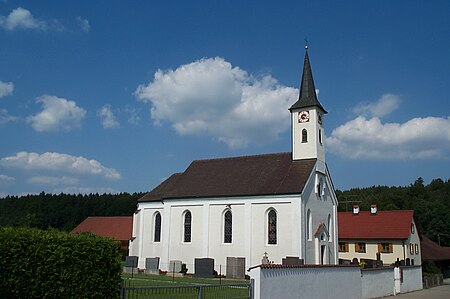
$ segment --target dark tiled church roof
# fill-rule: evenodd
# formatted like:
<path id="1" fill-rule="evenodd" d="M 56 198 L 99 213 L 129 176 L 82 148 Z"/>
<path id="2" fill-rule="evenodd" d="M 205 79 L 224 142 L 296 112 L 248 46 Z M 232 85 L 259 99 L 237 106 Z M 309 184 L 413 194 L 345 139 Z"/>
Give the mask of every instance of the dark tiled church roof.
<path id="1" fill-rule="evenodd" d="M 317 160 L 309 159 L 292 161 L 292 153 L 276 153 L 272 154 L 203 160 L 194 160 L 183 173 L 174 174 L 139 200 L 140 202 L 151 201 L 159 201 L 165 199 L 199 198 L 206 197 L 221 197 L 290 194 L 301 194 Z"/>

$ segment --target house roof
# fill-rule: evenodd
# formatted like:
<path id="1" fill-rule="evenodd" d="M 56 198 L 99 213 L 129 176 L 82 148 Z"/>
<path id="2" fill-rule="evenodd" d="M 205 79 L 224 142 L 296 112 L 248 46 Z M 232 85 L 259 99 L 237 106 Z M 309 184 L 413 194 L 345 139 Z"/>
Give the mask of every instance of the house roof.
<path id="1" fill-rule="evenodd" d="M 426 237 L 427 236 L 422 235 L 421 242 L 421 256 L 423 261 L 437 261 L 450 260 L 450 247 L 444 247 L 440 246 L 431 240 Z"/>
<path id="2" fill-rule="evenodd" d="M 114 239 L 119 241 L 130 240 L 132 236 L 132 230 L 133 216 L 114 216 L 112 217 L 88 217 L 81 223 L 70 232 L 73 233 L 90 232 L 96 235 L 106 237 L 110 237 Z"/>
<path id="3" fill-rule="evenodd" d="M 272 154 L 203 160 L 194 160 L 183 173 L 177 173 L 173 175 L 151 191 L 138 200 L 142 202 L 151 201 L 160 201 L 166 199 L 199 198 L 204 197 L 220 197 L 287 194 L 300 194 L 304 187 L 316 163 L 316 159 L 309 159 L 292 161 L 292 153 L 276 153 Z"/>
<path id="4" fill-rule="evenodd" d="M 323 110 L 324 113 L 328 113 L 326 111 L 320 103 L 317 98 L 316 91 L 312 74 L 312 72 L 309 60 L 308 51 L 306 50 L 304 61 L 303 71 L 300 86 L 300 90 L 299 97 L 298 101 L 291 106 L 289 110 L 291 111 L 294 109 L 310 107 L 316 106 Z"/>
<path id="5" fill-rule="evenodd" d="M 362 211 L 357 214 L 353 214 L 352 212 L 338 212 L 338 233 L 339 239 L 408 239 L 410 233 L 414 212 L 413 210 L 397 210 L 395 211 L 379 211 L 373 215 L 367 211 Z"/>

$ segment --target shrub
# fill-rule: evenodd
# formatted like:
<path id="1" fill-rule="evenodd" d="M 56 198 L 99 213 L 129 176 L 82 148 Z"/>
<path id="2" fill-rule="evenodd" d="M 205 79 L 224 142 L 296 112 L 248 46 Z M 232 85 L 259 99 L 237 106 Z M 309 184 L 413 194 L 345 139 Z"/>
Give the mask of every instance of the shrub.
<path id="1" fill-rule="evenodd" d="M 121 271 L 119 243 L 109 239 L 100 237 L 90 234 L 73 235 L 55 230 L 46 231 L 28 228 L 22 228 L 0 227 L 0 287 L 2 298 L 118 298 L 120 293 L 120 275 Z"/>

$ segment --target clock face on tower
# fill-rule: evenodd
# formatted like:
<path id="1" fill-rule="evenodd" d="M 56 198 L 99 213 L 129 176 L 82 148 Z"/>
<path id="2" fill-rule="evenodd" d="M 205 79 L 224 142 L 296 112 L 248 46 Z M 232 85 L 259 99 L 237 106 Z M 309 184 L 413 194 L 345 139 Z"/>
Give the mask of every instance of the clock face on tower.
<path id="1" fill-rule="evenodd" d="M 309 122 L 309 117 L 310 119 L 309 112 L 307 111 L 301 111 L 300 113 L 299 111 L 298 118 L 298 122 L 301 123 Z"/>
<path id="2" fill-rule="evenodd" d="M 322 114 L 320 113 L 318 113 L 318 123 L 322 125 Z"/>

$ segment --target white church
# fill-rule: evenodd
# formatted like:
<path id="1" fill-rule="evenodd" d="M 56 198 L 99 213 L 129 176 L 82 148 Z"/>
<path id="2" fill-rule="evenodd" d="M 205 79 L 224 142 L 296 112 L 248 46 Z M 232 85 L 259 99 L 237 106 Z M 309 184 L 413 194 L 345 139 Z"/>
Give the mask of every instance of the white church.
<path id="1" fill-rule="evenodd" d="M 213 258 L 217 272 L 219 265 L 226 265 L 227 256 L 245 258 L 245 269 L 260 264 L 265 254 L 272 263 L 281 264 L 284 257 L 299 257 L 306 264 L 338 264 L 337 199 L 325 160 L 324 139 L 324 115 L 327 113 L 317 98 L 307 50 L 306 51 L 298 101 L 290 107 L 292 134 L 292 152 L 193 161 L 184 172 L 174 174 L 140 199 L 133 221 L 133 238 L 130 244 L 130 256 L 139 256 L 138 267 L 144 270 L 146 258 L 159 257 L 161 270 L 169 270 L 169 260 L 179 260 L 192 267 L 196 258 Z"/>

